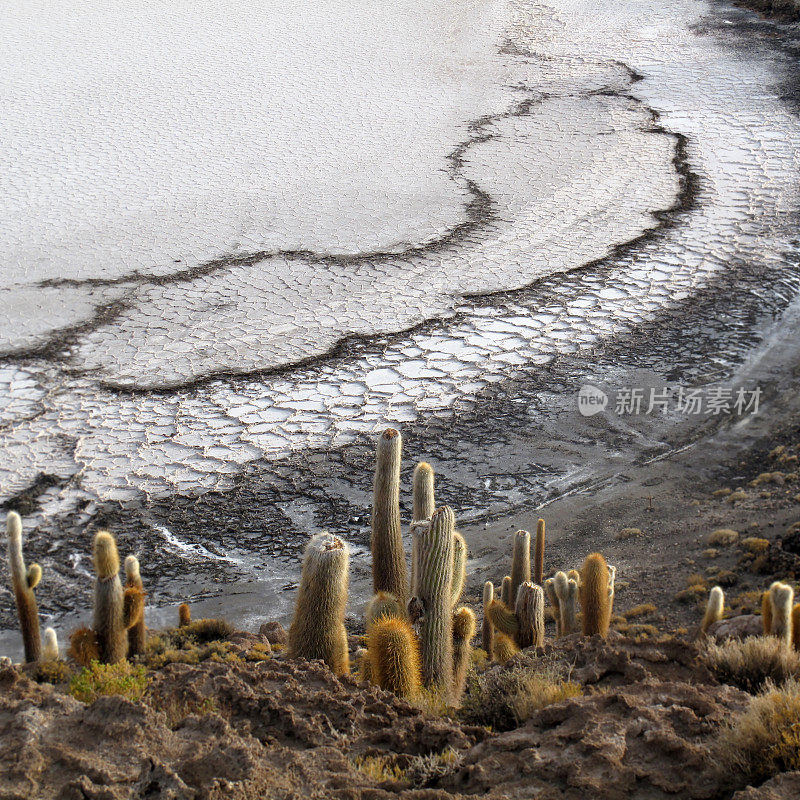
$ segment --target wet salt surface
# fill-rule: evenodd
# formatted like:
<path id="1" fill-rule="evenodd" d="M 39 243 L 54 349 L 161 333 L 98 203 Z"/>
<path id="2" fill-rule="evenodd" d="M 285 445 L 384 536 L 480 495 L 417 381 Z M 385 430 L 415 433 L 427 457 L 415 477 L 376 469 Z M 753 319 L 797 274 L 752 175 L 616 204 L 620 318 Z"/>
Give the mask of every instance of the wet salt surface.
<path id="1" fill-rule="evenodd" d="M 120 291 L 126 305 L 108 321 L 70 337 L 67 365 L 57 359 L 9 359 L 2 375 L 3 488 L 6 498 L 30 486 L 41 472 L 55 477 L 40 484 L 26 523 L 40 526 L 30 544 L 49 570 L 59 596 L 46 595 L 44 609 L 56 612 L 74 607 L 76 569 L 63 556 L 89 544 L 83 526 L 110 519 L 126 545 L 153 566 L 153 602 L 185 596 L 211 597 L 238 576 L 242 593 L 268 597 L 272 605 L 248 612 L 256 619 L 287 601 L 275 591 L 292 584 L 300 535 L 330 526 L 363 545 L 368 515 L 372 433 L 389 423 L 403 427 L 409 459 L 428 457 L 441 473 L 440 499 L 454 503 L 465 521 L 539 502 L 552 490 L 593 479 L 615 458 L 649 456 L 673 445 L 662 425 L 636 431 L 584 429 L 575 424 L 574 395 L 583 380 L 623 380 L 638 370 L 701 381 L 725 379 L 760 339 L 764 312 L 780 313 L 797 291 L 797 118 L 779 98 L 781 56 L 762 49 L 758 59 L 689 29 L 705 6 L 620 3 L 604 9 L 560 1 L 555 9 L 519 5 L 501 55 L 513 77 L 513 103 L 480 123 L 449 164 L 450 181 L 472 180 L 485 201 L 448 229 L 458 234 L 398 259 L 390 254 L 353 261 L 297 254 L 215 266 L 189 280 L 139 281 L 95 291 Z M 685 205 L 657 235 L 580 272 L 543 278 L 528 290 L 465 300 L 465 294 L 515 289 L 533 278 L 591 261 L 657 223 L 647 212 Z M 335 356 L 274 374 L 257 370 L 313 355 L 347 332 L 397 331 L 430 314 L 446 317 L 405 334 L 348 341 Z M 112 387 L 139 388 L 157 381 L 186 386 L 166 393 L 112 391 Z M 672 159 L 678 152 L 698 178 L 681 186 Z M 225 370 L 252 373 L 238 378 L 213 378 Z M 660 112 L 657 129 L 647 106 Z M 660 128 L 686 136 L 681 143 Z M 280 285 L 292 294 L 275 299 Z M 645 77 L 633 83 L 630 68 Z"/>

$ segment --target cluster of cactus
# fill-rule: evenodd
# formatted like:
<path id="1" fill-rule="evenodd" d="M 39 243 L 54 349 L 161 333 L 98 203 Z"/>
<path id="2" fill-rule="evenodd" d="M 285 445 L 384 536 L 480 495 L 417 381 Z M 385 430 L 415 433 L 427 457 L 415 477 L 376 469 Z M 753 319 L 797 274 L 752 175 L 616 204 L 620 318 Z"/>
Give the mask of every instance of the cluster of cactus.
<path id="1" fill-rule="evenodd" d="M 119 559 L 115 540 L 109 532 L 101 531 L 95 535 L 93 559 L 97 576 L 94 589 L 94 617 L 92 627 L 76 630 L 71 637 L 70 654 L 80 663 L 86 665 L 93 659 L 106 663 L 115 663 L 131 655 L 144 653 L 146 639 L 146 629 L 144 623 L 144 594 L 138 559 L 129 555 L 125 562 L 126 584 L 124 590 L 119 577 Z M 42 571 L 37 563 L 26 568 L 22 550 L 22 523 L 19 515 L 12 511 L 7 514 L 8 557 L 12 586 L 16 602 L 23 642 L 25 662 L 51 661 L 59 659 L 60 652 L 56 631 L 50 627 L 45 630 L 43 645 L 40 639 L 40 623 L 34 590 L 41 579 Z"/>

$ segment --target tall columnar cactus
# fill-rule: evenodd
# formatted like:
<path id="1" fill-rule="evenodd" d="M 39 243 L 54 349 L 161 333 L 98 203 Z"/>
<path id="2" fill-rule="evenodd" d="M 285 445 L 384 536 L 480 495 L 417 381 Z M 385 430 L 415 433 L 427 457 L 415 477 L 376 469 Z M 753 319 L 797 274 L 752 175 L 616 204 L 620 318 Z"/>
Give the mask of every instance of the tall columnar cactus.
<path id="1" fill-rule="evenodd" d="M 708 630 L 712 624 L 722 619 L 724 608 L 724 593 L 721 587 L 715 585 L 710 592 L 705 612 L 700 629 L 700 636 L 703 637 L 707 635 Z"/>
<path id="2" fill-rule="evenodd" d="M 511 576 L 510 599 L 510 603 L 515 602 L 519 586 L 523 583 L 531 580 L 530 543 L 530 534 L 528 531 L 520 530 L 515 533 L 513 549 Z"/>
<path id="3" fill-rule="evenodd" d="M 417 527 L 414 523 L 424 522 L 430 519 L 435 510 L 434 495 L 434 473 L 430 464 L 426 462 L 420 462 L 415 468 L 412 481 L 412 523 L 410 527 L 411 541 L 411 596 L 415 596 L 417 592 L 418 572 L 418 560 Z"/>
<path id="4" fill-rule="evenodd" d="M 372 534 L 371 538 L 373 585 L 375 592 L 384 591 L 392 593 L 405 605 L 409 597 L 408 575 L 402 541 L 399 498 L 402 437 L 398 431 L 392 428 L 385 430 L 378 441 L 372 516 Z"/>
<path id="5" fill-rule="evenodd" d="M 466 565 L 468 554 L 466 542 L 460 533 L 455 531 L 453 545 L 453 564 L 451 594 L 451 606 L 455 607 L 458 603 L 461 597 L 466 580 Z"/>
<path id="6" fill-rule="evenodd" d="M 800 603 L 794 606 L 792 613 L 792 638 L 793 646 L 796 651 L 800 652 Z"/>
<path id="7" fill-rule="evenodd" d="M 395 596 L 387 592 L 379 592 L 372 596 L 365 609 L 365 624 L 368 632 L 372 625 L 380 619 L 388 617 L 406 618 L 406 610 Z"/>
<path id="8" fill-rule="evenodd" d="M 453 670 L 452 643 L 452 578 L 455 520 L 452 509 L 446 505 L 435 511 L 427 528 L 419 533 L 419 580 L 418 593 L 423 609 L 423 617 L 420 625 L 423 666 L 423 679 L 426 686 L 446 691 L 450 688 Z"/>
<path id="9" fill-rule="evenodd" d="M 382 688 L 404 698 L 413 698 L 419 693 L 421 686 L 421 668 L 418 642 L 414 630 L 406 620 L 398 617 L 383 617 L 373 623 L 367 632 L 367 656 L 369 665 L 366 670 L 371 681 Z"/>
<path id="10" fill-rule="evenodd" d="M 472 642 L 476 629 L 476 620 L 474 612 L 469 607 L 461 607 L 453 614 L 453 679 L 451 699 L 454 704 L 459 703 L 464 691 L 467 675 L 471 661 Z"/>
<path id="11" fill-rule="evenodd" d="M 42 650 L 42 661 L 57 661 L 60 657 L 60 650 L 56 632 L 52 627 L 45 628 L 44 637 L 44 642 Z"/>
<path id="12" fill-rule="evenodd" d="M 338 675 L 349 674 L 348 642 L 344 622 L 348 590 L 349 551 L 347 545 L 339 538 L 326 532 L 313 536 L 306 548 L 303 561 L 301 579 L 293 619 L 288 632 L 287 654 L 290 658 L 321 659 Z"/>
<path id="13" fill-rule="evenodd" d="M 128 629 L 128 656 L 145 654 L 147 634 L 143 612 L 137 622 Z M 144 591 L 140 570 L 139 560 L 134 555 L 128 555 L 125 560 L 124 565 L 126 580 L 125 590 L 134 589 L 143 595 Z"/>
<path id="14" fill-rule="evenodd" d="M 771 585 L 769 590 L 772 609 L 772 620 L 771 633 L 787 645 L 791 647 L 792 625 L 792 613 L 794 602 L 794 593 L 792 587 L 781 582 L 776 581 Z"/>
<path id="15" fill-rule="evenodd" d="M 570 579 L 564 572 L 558 572 L 554 577 L 554 589 L 558 598 L 560 614 L 560 628 L 562 637 L 569 635 L 578 631 L 577 614 L 577 605 L 579 590 L 578 584 L 574 579 Z"/>
<path id="16" fill-rule="evenodd" d="M 191 610 L 189 604 L 184 602 L 180 604 L 178 609 L 179 621 L 179 627 L 184 627 L 188 626 L 191 622 Z"/>
<path id="17" fill-rule="evenodd" d="M 119 575 L 120 564 L 116 543 L 112 535 L 106 531 L 100 531 L 95 535 L 93 557 L 96 576 L 94 591 L 94 614 L 93 629 L 96 635 L 99 649 L 99 659 L 102 663 L 113 664 L 125 659 L 128 652 L 128 640 L 127 631 L 139 621 L 143 615 L 144 597 L 142 591 L 133 587 L 123 590 Z"/>
<path id="18" fill-rule="evenodd" d="M 22 550 L 22 522 L 18 513 L 9 511 L 7 517 L 8 553 L 9 566 L 24 648 L 24 657 L 26 662 L 35 662 L 40 660 L 41 654 L 40 629 L 38 610 L 34 590 L 41 577 L 41 569 L 38 564 L 33 564 L 26 568 Z"/>
<path id="19" fill-rule="evenodd" d="M 536 584 L 543 586 L 544 555 L 545 555 L 545 521 L 542 519 L 538 519 L 535 546 L 534 569 L 533 579 Z"/>
<path id="20" fill-rule="evenodd" d="M 488 615 L 488 608 L 494 600 L 494 585 L 490 580 L 484 584 L 483 597 L 482 641 L 482 646 L 486 653 L 491 658 L 493 650 L 493 632 L 494 630 Z"/>
<path id="21" fill-rule="evenodd" d="M 544 642 L 544 593 L 542 587 L 527 581 L 520 586 L 517 595 L 514 611 L 509 610 L 503 603 L 495 601 L 489 606 L 488 612 L 492 624 L 499 632 L 512 637 L 519 648 L 524 648 L 532 646 L 542 646 Z"/>
<path id="22" fill-rule="evenodd" d="M 504 576 L 501 586 L 501 595 L 500 600 L 509 608 L 513 608 L 513 603 L 511 590 L 512 580 L 510 576 Z"/>
<path id="23" fill-rule="evenodd" d="M 548 578 L 544 583 L 544 589 L 547 599 L 550 603 L 552 611 L 552 615 L 556 628 L 556 635 L 559 639 L 562 635 L 561 624 L 561 616 L 559 599 L 555 590 L 554 578 Z"/>
<path id="24" fill-rule="evenodd" d="M 582 611 L 582 627 L 584 635 L 600 634 L 603 638 L 607 635 L 610 619 L 610 574 L 607 563 L 601 554 L 593 553 L 586 558 L 581 573 L 579 592 Z"/>
<path id="25" fill-rule="evenodd" d="M 762 621 L 762 627 L 764 635 L 770 635 L 772 631 L 772 607 L 769 590 L 762 593 L 761 599 Z"/>

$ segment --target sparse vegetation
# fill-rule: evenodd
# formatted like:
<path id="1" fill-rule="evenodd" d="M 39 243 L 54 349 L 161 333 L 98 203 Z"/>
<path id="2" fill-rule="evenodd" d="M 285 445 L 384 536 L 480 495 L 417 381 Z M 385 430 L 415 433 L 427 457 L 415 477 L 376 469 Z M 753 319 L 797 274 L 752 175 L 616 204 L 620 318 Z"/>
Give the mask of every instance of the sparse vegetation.
<path id="1" fill-rule="evenodd" d="M 747 552 L 756 555 L 763 553 L 769 548 L 769 540 L 757 537 L 747 537 L 740 542 L 740 547 Z"/>
<path id="2" fill-rule="evenodd" d="M 736 543 L 740 537 L 736 530 L 721 528 L 723 529 L 717 529 L 710 534 L 708 538 L 708 545 L 715 547 L 726 547 Z"/>
<path id="3" fill-rule="evenodd" d="M 131 701 L 137 701 L 141 699 L 147 687 L 148 681 L 145 667 L 141 665 L 133 665 L 127 661 L 123 661 L 112 664 L 104 664 L 94 661 L 90 666 L 83 669 L 70 680 L 69 693 L 78 700 L 87 704 L 92 702 L 100 696 L 109 695 L 120 695 Z"/>
<path id="4" fill-rule="evenodd" d="M 651 603 L 642 603 L 626 611 L 622 612 L 622 616 L 627 620 L 650 615 L 656 612 L 657 609 L 655 605 Z"/>
<path id="5" fill-rule="evenodd" d="M 722 682 L 731 684 L 750 692 L 756 692 L 768 682 L 781 683 L 791 678 L 800 678 L 800 654 L 784 645 L 778 638 L 770 636 L 748 637 L 744 641 L 732 640 L 720 644 L 712 643 L 707 644 L 700 658 Z"/>

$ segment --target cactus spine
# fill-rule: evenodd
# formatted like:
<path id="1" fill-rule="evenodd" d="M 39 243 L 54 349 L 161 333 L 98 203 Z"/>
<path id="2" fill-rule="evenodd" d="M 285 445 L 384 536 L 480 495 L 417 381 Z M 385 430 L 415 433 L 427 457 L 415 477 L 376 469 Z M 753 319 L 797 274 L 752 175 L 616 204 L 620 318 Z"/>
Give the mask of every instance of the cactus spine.
<path id="1" fill-rule="evenodd" d="M 349 674 L 348 642 L 344 622 L 348 588 L 349 551 L 346 544 L 335 535 L 325 532 L 313 536 L 306 548 L 303 561 L 301 579 L 293 619 L 288 632 L 287 654 L 290 658 L 321 659 L 338 675 Z"/>
<path id="2" fill-rule="evenodd" d="M 488 615 L 488 608 L 494 599 L 494 585 L 490 580 L 484 584 L 483 597 L 482 641 L 482 647 L 490 658 L 492 657 L 493 647 L 493 634 L 494 630 Z"/>
<path id="3" fill-rule="evenodd" d="M 96 576 L 94 591 L 94 612 L 93 629 L 96 635 L 99 648 L 99 659 L 102 663 L 113 664 L 125 659 L 128 651 L 128 642 L 125 621 L 125 599 L 122 585 L 119 576 L 120 565 L 116 543 L 112 535 L 106 531 L 100 531 L 95 535 L 93 557 Z"/>
<path id="4" fill-rule="evenodd" d="M 762 617 L 762 627 L 764 635 L 770 635 L 772 631 L 772 608 L 769 590 L 762 593 L 761 601 Z"/>
<path id="5" fill-rule="evenodd" d="M 147 636 L 143 610 L 137 620 L 128 630 L 128 655 L 132 656 L 144 654 L 146 650 L 146 640 Z M 144 592 L 140 571 L 140 565 L 138 559 L 132 555 L 128 555 L 125 560 L 124 565 L 126 577 L 126 592 L 128 597 L 132 596 L 130 589 L 134 589 L 143 596 Z"/>
<path id="6" fill-rule="evenodd" d="M 188 626 L 191 622 L 191 612 L 190 607 L 188 603 L 181 603 L 178 610 L 179 620 L 179 627 L 184 627 Z"/>
<path id="7" fill-rule="evenodd" d="M 365 623 L 367 632 L 373 624 L 382 618 L 389 617 L 405 618 L 406 614 L 405 610 L 396 597 L 388 592 L 379 592 L 371 598 L 366 607 L 365 612 Z"/>
<path id="8" fill-rule="evenodd" d="M 560 612 L 560 627 L 562 636 L 570 635 L 578 630 L 577 617 L 577 605 L 579 590 L 578 584 L 574 579 L 570 579 L 564 572 L 558 572 L 554 577 L 554 589 L 557 594 Z"/>
<path id="9" fill-rule="evenodd" d="M 704 616 L 701 625 L 700 632 L 700 636 L 704 637 L 712 624 L 722 619 L 724 608 L 724 594 L 721 587 L 715 585 L 710 592 Z"/>
<path id="10" fill-rule="evenodd" d="M 60 657 L 60 651 L 56 631 L 51 627 L 45 628 L 44 637 L 44 642 L 42 650 L 42 661 L 57 661 Z"/>
<path id="11" fill-rule="evenodd" d="M 544 594 L 543 589 L 529 581 L 522 584 L 519 588 L 514 611 L 510 610 L 502 603 L 495 600 L 489 605 L 488 613 L 491 623 L 500 633 L 513 638 L 518 648 L 524 648 L 532 646 L 541 646 L 544 642 Z"/>
<path id="12" fill-rule="evenodd" d="M 499 663 L 504 663 L 519 652 L 518 647 L 512 638 L 502 633 L 498 632 L 495 636 L 493 644 L 492 659 Z"/>
<path id="13" fill-rule="evenodd" d="M 421 686 L 421 672 L 419 648 L 414 630 L 406 620 L 395 617 L 384 617 L 374 622 L 367 633 L 367 658 L 369 665 L 366 670 L 371 681 L 382 688 L 404 698 L 413 698 L 419 693 Z"/>
<path id="14" fill-rule="evenodd" d="M 476 619 L 473 611 L 467 607 L 461 607 L 453 614 L 453 675 L 452 700 L 455 704 L 459 703 L 464 691 L 467 675 L 471 661 L 472 642 L 476 629 Z"/>
<path id="15" fill-rule="evenodd" d="M 453 565 L 451 595 L 451 607 L 455 607 L 458 603 L 461 597 L 466 580 L 466 565 L 468 553 L 466 543 L 461 533 L 455 532 L 453 544 Z"/>
<path id="16" fill-rule="evenodd" d="M 447 690 L 451 684 L 453 668 L 452 653 L 452 610 L 451 595 L 455 520 L 453 512 L 447 505 L 435 511 L 427 528 L 419 533 L 419 598 L 422 604 L 424 614 L 421 624 L 421 635 L 423 666 L 423 679 L 426 686 Z"/>
<path id="17" fill-rule="evenodd" d="M 412 480 L 412 524 L 410 528 L 412 544 L 411 561 L 411 595 L 415 596 L 417 592 L 418 574 L 418 558 L 417 527 L 414 523 L 428 521 L 431 517 L 435 509 L 434 498 L 434 473 L 430 464 L 426 462 L 420 462 L 415 468 Z"/>
<path id="18" fill-rule="evenodd" d="M 770 587 L 769 591 L 772 610 L 771 631 L 772 635 L 776 636 L 788 646 L 791 646 L 792 626 L 792 613 L 794 602 L 794 593 L 792 587 L 786 584 L 776 581 Z"/>
<path id="19" fill-rule="evenodd" d="M 500 599 L 507 607 L 512 608 L 511 582 L 511 576 L 505 576 L 501 585 L 501 595 Z"/>
<path id="20" fill-rule="evenodd" d="M 552 608 L 552 616 L 554 620 L 556 628 L 556 635 L 559 639 L 562 634 L 560 605 L 558 597 L 555 590 L 553 578 L 548 578 L 544 584 L 544 589 L 546 596 L 550 603 Z"/>
<path id="21" fill-rule="evenodd" d="M 545 551 L 545 521 L 542 519 L 538 519 L 535 544 L 534 573 L 533 581 L 539 586 L 543 586 L 544 557 Z"/>
<path id="22" fill-rule="evenodd" d="M 610 619 L 610 574 L 606 561 L 600 553 L 593 553 L 586 558 L 581 573 L 581 580 L 579 588 L 580 599 L 582 610 L 582 629 L 584 635 L 600 634 L 603 638 L 607 635 Z"/>
<path id="23" fill-rule="evenodd" d="M 530 547 L 530 534 L 528 531 L 520 530 L 515 533 L 512 558 L 511 581 L 509 601 L 509 607 L 515 602 L 519 586 L 523 583 L 531 580 Z"/>
<path id="24" fill-rule="evenodd" d="M 373 582 L 374 592 L 384 591 L 392 593 L 405 605 L 408 600 L 408 575 L 402 541 L 399 499 L 402 438 L 398 431 L 390 428 L 383 432 L 378 442 L 374 488 L 371 541 Z"/>
<path id="25" fill-rule="evenodd" d="M 41 569 L 37 563 L 26 568 L 22 548 L 22 522 L 18 513 L 10 511 L 7 516 L 8 557 L 13 589 L 23 641 L 25 662 L 39 662 L 41 655 L 40 628 L 38 610 L 34 590 L 41 577 Z"/>

